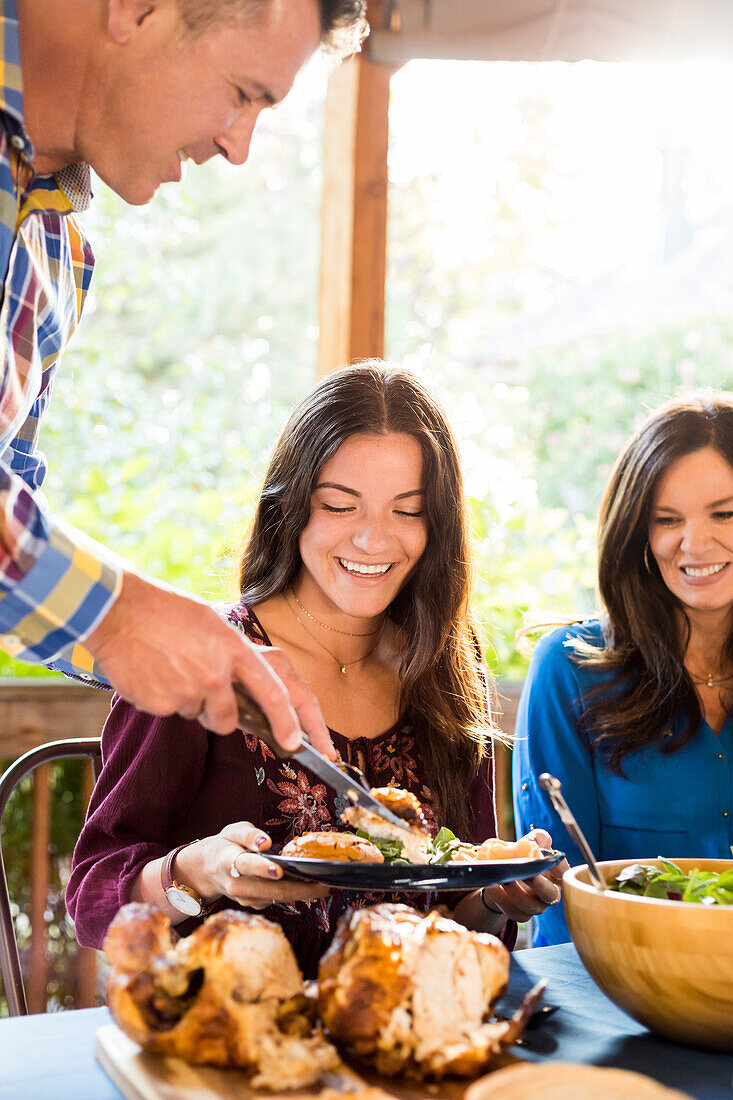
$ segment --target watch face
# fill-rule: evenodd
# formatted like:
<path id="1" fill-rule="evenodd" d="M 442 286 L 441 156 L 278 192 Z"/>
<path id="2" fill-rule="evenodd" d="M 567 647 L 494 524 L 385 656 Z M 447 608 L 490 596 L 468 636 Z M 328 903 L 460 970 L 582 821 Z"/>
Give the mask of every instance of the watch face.
<path id="1" fill-rule="evenodd" d="M 201 914 L 203 910 L 201 903 L 192 893 L 181 887 L 175 886 L 171 886 L 165 890 L 166 897 L 170 904 L 180 912 L 190 916 L 197 916 Z"/>

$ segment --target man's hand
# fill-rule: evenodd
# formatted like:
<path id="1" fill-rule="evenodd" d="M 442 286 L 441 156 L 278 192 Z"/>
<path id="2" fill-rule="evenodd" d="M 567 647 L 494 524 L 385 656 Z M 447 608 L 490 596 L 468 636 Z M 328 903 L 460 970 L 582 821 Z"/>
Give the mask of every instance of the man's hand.
<path id="1" fill-rule="evenodd" d="M 186 718 L 194 718 L 207 728 L 219 734 L 230 734 L 238 725 L 238 711 L 231 683 L 240 682 L 265 711 L 276 739 L 287 751 L 296 749 L 305 730 L 316 748 L 333 760 L 335 753 L 316 698 L 282 651 L 252 644 L 235 628 L 223 621 L 206 603 L 128 572 L 124 576 L 122 592 L 104 619 L 84 644 L 101 666 L 112 687 L 141 710 L 158 715 L 180 714 Z"/>

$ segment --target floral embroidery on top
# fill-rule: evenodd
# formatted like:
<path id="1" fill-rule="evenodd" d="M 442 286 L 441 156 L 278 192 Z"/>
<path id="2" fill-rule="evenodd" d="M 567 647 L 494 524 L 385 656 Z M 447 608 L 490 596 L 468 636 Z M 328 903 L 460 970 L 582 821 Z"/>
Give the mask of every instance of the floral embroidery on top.
<path id="1" fill-rule="evenodd" d="M 268 827 L 288 824 L 289 839 L 304 832 L 321 830 L 326 824 L 333 824 L 329 808 L 325 803 L 328 792 L 326 785 L 317 782 L 312 783 L 305 771 L 297 770 L 294 774 L 294 780 L 285 777 L 280 783 L 267 778 L 267 787 L 281 799 L 276 808 L 282 812 L 282 816 L 273 818 L 265 822 Z M 294 769 L 287 769 L 292 774 Z"/>
<path id="2" fill-rule="evenodd" d="M 225 618 L 233 625 L 237 627 L 247 636 L 250 641 L 269 646 L 270 644 L 264 630 L 251 609 L 241 602 L 233 606 L 222 609 Z"/>
<path id="3" fill-rule="evenodd" d="M 376 772 L 388 771 L 390 775 L 392 785 L 405 787 L 409 784 L 415 784 L 419 782 L 416 772 L 416 762 L 414 756 L 415 736 L 407 736 L 412 733 L 411 725 L 405 725 L 398 731 L 401 736 L 398 744 L 395 736 L 390 737 L 382 743 L 378 741 L 373 744 L 371 764 Z"/>
<path id="4" fill-rule="evenodd" d="M 251 752 L 260 754 L 265 761 L 271 760 L 274 761 L 277 759 L 274 754 L 264 742 L 256 736 L 242 731 L 242 735 L 246 746 Z"/>

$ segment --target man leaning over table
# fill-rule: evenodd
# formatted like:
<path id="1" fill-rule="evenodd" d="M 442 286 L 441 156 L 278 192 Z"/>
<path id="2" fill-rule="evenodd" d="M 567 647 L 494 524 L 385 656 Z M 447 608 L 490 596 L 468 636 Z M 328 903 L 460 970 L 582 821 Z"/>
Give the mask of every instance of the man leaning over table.
<path id="1" fill-rule="evenodd" d="M 304 728 L 318 747 L 333 754 L 316 699 L 282 653 L 252 645 L 203 602 L 138 575 L 115 554 L 46 512 L 40 489 L 46 473 L 46 459 L 37 447 L 41 419 L 50 398 L 54 371 L 81 314 L 95 259 L 77 215 L 90 202 L 90 166 L 127 203 L 146 204 L 164 181 L 179 181 L 185 158 L 200 164 L 217 154 L 243 165 L 260 112 L 283 99 L 302 65 L 322 42 L 357 41 L 363 28 L 363 0 L 0 0 L 0 266 L 3 276 L 0 327 L 0 647 L 19 658 L 106 682 L 124 697 L 150 714 L 191 716 L 216 733 L 232 732 L 238 720 L 231 682 L 241 681 L 267 712 L 277 737 L 287 747 L 295 747 Z"/>

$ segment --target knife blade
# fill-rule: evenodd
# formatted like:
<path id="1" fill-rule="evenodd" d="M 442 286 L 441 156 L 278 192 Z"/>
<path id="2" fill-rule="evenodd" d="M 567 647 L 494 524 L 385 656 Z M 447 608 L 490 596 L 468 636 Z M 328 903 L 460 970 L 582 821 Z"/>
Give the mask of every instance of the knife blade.
<path id="1" fill-rule="evenodd" d="M 268 719 L 262 710 L 240 684 L 234 684 L 233 689 L 237 700 L 240 726 L 245 732 L 255 735 L 264 742 L 279 759 L 293 759 L 315 774 L 340 795 L 344 797 L 352 804 L 376 814 L 391 825 L 410 830 L 409 824 L 377 800 L 349 769 L 349 765 L 339 765 L 330 761 L 312 746 L 305 733 L 298 749 L 292 753 L 285 750 L 275 739 Z"/>

